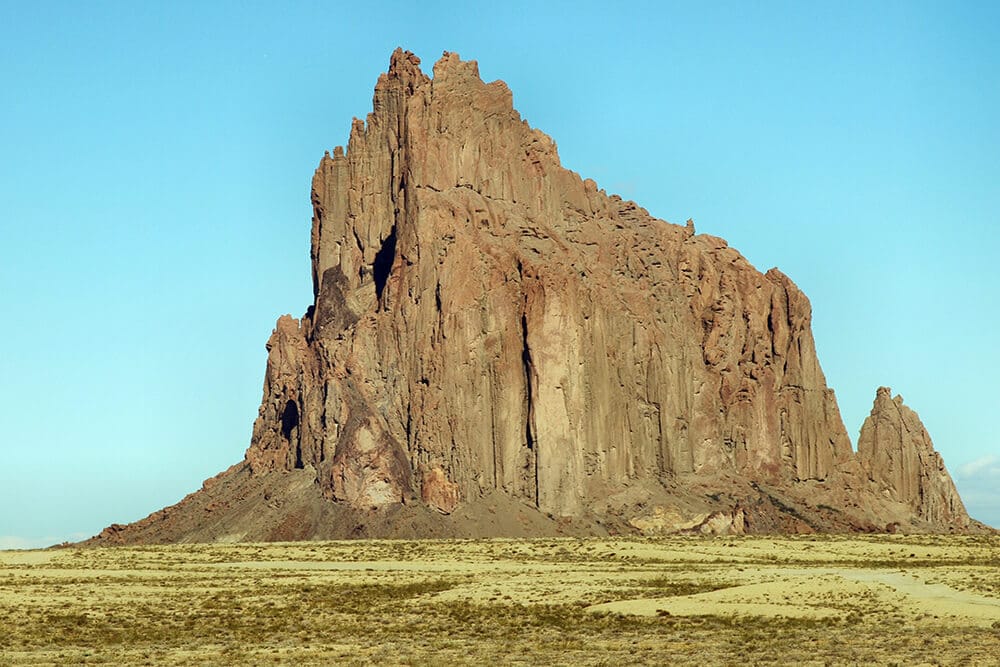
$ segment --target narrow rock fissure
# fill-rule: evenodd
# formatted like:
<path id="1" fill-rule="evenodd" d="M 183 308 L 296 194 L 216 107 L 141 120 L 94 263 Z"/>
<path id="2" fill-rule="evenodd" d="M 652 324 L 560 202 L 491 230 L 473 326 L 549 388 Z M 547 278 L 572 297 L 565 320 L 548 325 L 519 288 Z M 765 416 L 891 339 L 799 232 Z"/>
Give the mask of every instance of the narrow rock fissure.
<path id="1" fill-rule="evenodd" d="M 534 494 L 536 505 L 539 501 L 538 490 L 538 453 L 535 444 L 532 427 L 533 399 L 532 382 L 532 363 L 528 340 L 528 330 L 526 313 L 522 313 L 521 323 L 522 333 L 522 361 L 524 372 L 527 403 L 526 407 L 525 428 L 525 440 L 527 448 L 534 453 L 533 461 L 534 473 Z"/>
<path id="2" fill-rule="evenodd" d="M 522 362 L 525 375 L 527 403 L 526 428 L 525 428 L 527 448 L 534 449 L 534 445 L 531 427 L 531 413 L 533 402 L 531 376 L 531 359 L 527 335 L 527 324 L 526 315 L 522 315 L 521 323 L 522 325 Z"/>
<path id="3" fill-rule="evenodd" d="M 381 299 L 386 284 L 394 261 L 396 248 L 396 228 L 394 224 L 388 236 L 383 242 L 381 247 L 375 256 L 372 267 L 373 277 L 375 285 L 377 298 Z"/>

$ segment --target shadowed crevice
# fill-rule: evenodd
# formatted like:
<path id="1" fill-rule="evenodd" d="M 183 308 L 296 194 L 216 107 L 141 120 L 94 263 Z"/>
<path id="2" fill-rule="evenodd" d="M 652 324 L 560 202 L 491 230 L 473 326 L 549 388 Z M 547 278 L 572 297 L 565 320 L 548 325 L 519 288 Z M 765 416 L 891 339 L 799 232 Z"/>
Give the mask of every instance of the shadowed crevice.
<path id="1" fill-rule="evenodd" d="M 525 379 L 526 403 L 525 432 L 525 440 L 527 449 L 533 453 L 533 467 L 534 499 L 537 507 L 539 500 L 538 457 L 533 429 L 532 421 L 534 408 L 533 399 L 532 377 L 533 373 L 531 354 L 528 342 L 528 329 L 527 316 L 524 312 L 521 319 L 522 337 L 522 361 Z"/>
<path id="2" fill-rule="evenodd" d="M 299 434 L 299 411 L 295 401 L 288 400 L 281 416 L 281 433 L 285 440 L 295 445 L 295 468 L 301 469 L 305 466 L 302 458 L 301 441 Z"/>
<path id="3" fill-rule="evenodd" d="M 390 231 L 389 235 L 383 242 L 381 247 L 375 256 L 372 268 L 377 298 L 381 299 L 386 284 L 394 262 L 396 247 L 396 229 L 394 225 Z"/>

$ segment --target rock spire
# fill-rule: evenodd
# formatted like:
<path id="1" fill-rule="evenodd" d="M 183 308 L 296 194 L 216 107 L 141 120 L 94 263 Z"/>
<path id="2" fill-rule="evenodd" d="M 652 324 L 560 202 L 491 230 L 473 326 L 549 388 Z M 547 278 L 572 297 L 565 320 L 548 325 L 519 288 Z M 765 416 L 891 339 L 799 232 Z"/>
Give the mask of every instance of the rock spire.
<path id="1" fill-rule="evenodd" d="M 955 525 L 963 527 L 969 525 L 969 517 L 941 457 L 934 449 L 929 435 L 916 413 L 905 405 L 901 396 L 892 397 L 889 387 L 879 387 L 870 416 L 863 423 L 858 443 L 858 455 L 871 480 L 878 485 L 880 492 L 910 507 L 920 518 L 937 525 Z"/>

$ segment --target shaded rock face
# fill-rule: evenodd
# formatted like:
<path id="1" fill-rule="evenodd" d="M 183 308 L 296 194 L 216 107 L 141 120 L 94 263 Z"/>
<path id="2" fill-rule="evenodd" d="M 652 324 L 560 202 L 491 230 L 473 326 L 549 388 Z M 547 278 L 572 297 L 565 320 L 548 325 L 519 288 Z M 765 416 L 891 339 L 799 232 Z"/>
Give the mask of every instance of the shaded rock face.
<path id="1" fill-rule="evenodd" d="M 480 81 L 476 64 L 447 53 L 435 66 L 433 80 L 420 71 L 416 57 L 398 50 L 375 88 L 374 109 L 365 122 L 355 119 L 347 148 L 322 159 L 313 181 L 312 269 L 315 304 L 300 323 L 283 318 L 271 340 L 264 402 L 248 456 L 255 472 L 312 464 L 325 495 L 363 508 L 420 499 L 446 512 L 458 502 L 496 489 L 556 515 L 577 515 L 589 499 L 629 480 L 725 470 L 776 480 L 823 479 L 852 454 L 849 441 L 815 355 L 808 299 L 776 268 L 763 275 L 719 238 L 693 235 L 693 228 L 667 224 L 561 167 L 553 140 L 521 121 L 505 83 Z"/>
<path id="2" fill-rule="evenodd" d="M 300 320 L 282 316 L 269 340 L 264 395 L 244 464 L 223 473 L 213 485 L 138 523 L 109 533 L 105 542 L 427 535 L 603 534 L 620 531 L 760 532 L 882 530 L 890 524 L 917 530 L 942 530 L 969 524 L 953 487 L 914 414 L 880 396 L 856 457 L 816 356 L 809 300 L 780 270 L 758 271 L 723 240 L 653 218 L 642 208 L 561 167 L 554 141 L 519 118 L 505 83 L 480 81 L 476 63 L 446 52 L 428 78 L 414 55 L 397 49 L 376 85 L 372 113 L 352 125 L 348 146 L 323 157 L 313 179 L 311 250 L 314 303 Z"/>
<path id="3" fill-rule="evenodd" d="M 969 518 L 952 480 L 940 456 L 934 449 L 929 435 L 916 413 L 904 405 L 901 396 L 892 397 L 890 388 L 882 387 L 878 389 L 871 413 L 863 424 L 858 442 L 858 455 L 871 480 L 878 485 L 882 493 L 909 506 L 921 518 L 934 524 L 968 526 Z"/>

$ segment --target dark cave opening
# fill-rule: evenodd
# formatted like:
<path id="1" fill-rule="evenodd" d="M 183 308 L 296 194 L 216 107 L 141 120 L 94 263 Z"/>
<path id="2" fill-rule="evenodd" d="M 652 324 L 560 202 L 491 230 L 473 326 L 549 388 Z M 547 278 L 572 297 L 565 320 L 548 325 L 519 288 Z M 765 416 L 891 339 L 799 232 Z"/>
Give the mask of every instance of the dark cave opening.
<path id="1" fill-rule="evenodd" d="M 377 298 L 381 299 L 386 284 L 394 262 L 396 247 L 396 230 L 394 225 L 390 231 L 389 235 L 383 242 L 381 247 L 375 256 L 372 268 L 376 291 Z"/>
<path id="2" fill-rule="evenodd" d="M 290 442 L 294 441 L 296 454 L 295 467 L 300 469 L 304 467 L 301 448 L 301 440 L 298 433 L 299 419 L 299 411 L 295 401 L 288 400 L 281 416 L 281 432 L 284 439 Z"/>

